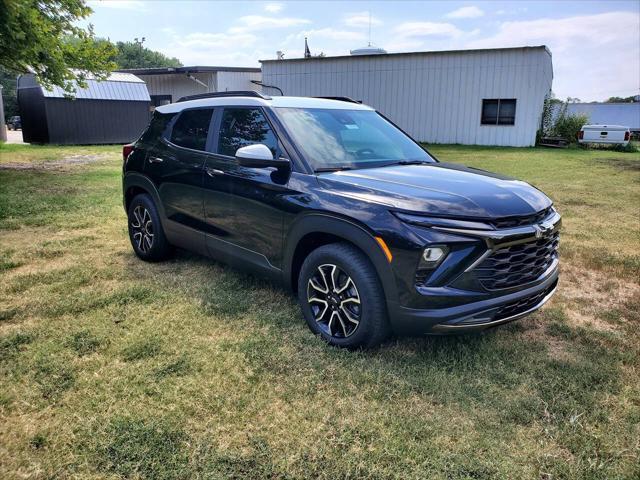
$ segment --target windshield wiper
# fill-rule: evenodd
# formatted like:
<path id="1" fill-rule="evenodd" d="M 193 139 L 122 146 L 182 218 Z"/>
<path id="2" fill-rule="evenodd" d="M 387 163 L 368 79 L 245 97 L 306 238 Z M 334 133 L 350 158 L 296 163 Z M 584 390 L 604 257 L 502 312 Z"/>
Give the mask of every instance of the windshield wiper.
<path id="1" fill-rule="evenodd" d="M 347 170 L 351 170 L 354 168 L 352 167 L 346 166 L 343 166 L 339 167 L 325 167 L 314 169 L 315 174 L 316 173 L 329 172 L 333 172 Z"/>
<path id="2" fill-rule="evenodd" d="M 433 163 L 433 162 L 422 160 L 401 160 L 403 161 L 398 161 L 391 164 L 392 165 L 414 165 L 429 164 Z"/>

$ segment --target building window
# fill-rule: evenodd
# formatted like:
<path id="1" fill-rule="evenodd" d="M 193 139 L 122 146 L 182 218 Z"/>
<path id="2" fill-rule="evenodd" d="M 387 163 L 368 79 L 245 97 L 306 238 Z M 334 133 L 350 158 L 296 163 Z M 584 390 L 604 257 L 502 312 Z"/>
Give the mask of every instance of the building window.
<path id="1" fill-rule="evenodd" d="M 483 99 L 482 108 L 481 125 L 515 125 L 516 99 Z"/>
<path id="2" fill-rule="evenodd" d="M 206 145 L 213 109 L 196 109 L 194 110 L 184 110 L 180 115 L 173 127 L 170 140 L 172 144 L 191 149 L 204 151 Z"/>

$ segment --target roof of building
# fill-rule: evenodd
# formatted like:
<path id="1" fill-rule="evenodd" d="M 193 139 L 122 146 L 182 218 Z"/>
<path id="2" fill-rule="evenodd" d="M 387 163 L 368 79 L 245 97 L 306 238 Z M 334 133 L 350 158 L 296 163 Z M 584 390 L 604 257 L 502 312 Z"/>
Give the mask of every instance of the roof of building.
<path id="1" fill-rule="evenodd" d="M 96 80 L 94 76 L 88 75 L 86 81 L 88 87 L 82 88 L 77 86 L 77 82 L 72 82 L 76 88 L 74 95 L 75 99 L 106 100 L 144 101 L 149 102 L 150 98 L 145 82 L 134 75 L 127 73 L 113 72 L 108 76 L 106 80 L 100 81 Z M 49 98 L 66 98 L 67 93 L 60 86 L 54 86 L 50 89 L 46 89 L 38 84 L 33 74 L 20 75 L 18 82 L 18 89 L 29 88 L 41 88 L 44 97 Z"/>
<path id="2" fill-rule="evenodd" d="M 155 110 L 161 113 L 173 113 L 181 111 L 188 108 L 224 106 L 262 106 L 266 107 L 303 108 L 354 110 L 374 110 L 370 107 L 362 104 L 345 101 L 318 98 L 285 96 L 267 97 L 262 98 L 258 97 L 240 96 L 227 96 L 223 97 L 205 98 L 174 103 L 157 107 Z"/>
<path id="3" fill-rule="evenodd" d="M 592 124 L 607 125 L 620 125 L 628 127 L 633 130 L 640 130 L 640 102 L 632 103 L 571 103 L 567 105 L 567 112 L 570 114 L 585 114 L 589 116 L 589 122 Z"/>
<path id="4" fill-rule="evenodd" d="M 172 74 L 200 73 L 219 72 L 259 72 L 262 70 L 258 67 L 236 67 L 214 66 L 185 66 L 181 67 L 163 67 L 151 68 L 129 69 L 122 69 L 118 72 L 123 72 L 132 73 L 138 75 L 149 75 Z"/>
<path id="5" fill-rule="evenodd" d="M 297 58 L 283 59 L 270 59 L 260 60 L 261 63 L 274 62 L 309 61 L 321 61 L 333 59 L 341 59 L 354 58 L 359 60 L 363 58 L 372 58 L 376 59 L 401 56 L 424 55 L 436 55 L 462 53 L 472 53 L 476 54 L 508 51 L 521 50 L 544 50 L 550 55 L 552 54 L 546 45 L 528 46 L 516 47 L 494 48 L 474 49 L 462 50 L 464 49 L 452 50 L 424 51 L 385 53 L 329 56 L 305 58 L 301 57 Z"/>

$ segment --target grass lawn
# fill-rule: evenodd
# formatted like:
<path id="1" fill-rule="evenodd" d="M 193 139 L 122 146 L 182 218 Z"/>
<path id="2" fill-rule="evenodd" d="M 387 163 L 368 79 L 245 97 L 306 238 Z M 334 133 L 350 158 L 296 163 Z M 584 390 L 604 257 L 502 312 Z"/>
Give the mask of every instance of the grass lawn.
<path id="1" fill-rule="evenodd" d="M 282 290 L 195 255 L 179 252 L 172 262 L 146 265 L 135 258 L 128 243 L 120 189 L 121 161 L 119 147 L 66 148 L 0 145 L 0 478 L 110 478 L 195 479 L 257 478 L 548 479 L 568 478 L 605 479 L 640 478 L 640 154 L 605 151 L 524 149 L 435 146 L 431 149 L 440 159 L 505 173 L 531 182 L 551 195 L 564 217 L 561 288 L 555 298 L 539 313 L 481 335 L 395 339 L 375 351 L 349 352 L 327 347 L 309 332 L 292 297 Z"/>

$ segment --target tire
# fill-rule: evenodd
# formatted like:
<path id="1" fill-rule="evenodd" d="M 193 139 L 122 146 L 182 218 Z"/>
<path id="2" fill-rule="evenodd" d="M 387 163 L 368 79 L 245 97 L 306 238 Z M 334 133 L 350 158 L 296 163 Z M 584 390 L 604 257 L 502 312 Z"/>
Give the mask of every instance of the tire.
<path id="1" fill-rule="evenodd" d="M 318 335 L 331 345 L 348 349 L 376 347 L 390 335 L 390 330 L 384 293 L 376 271 L 367 257 L 358 249 L 348 243 L 334 243 L 322 246 L 310 253 L 302 264 L 298 280 L 298 298 L 306 321 L 311 331 Z"/>
<path id="2" fill-rule="evenodd" d="M 129 206 L 128 213 L 128 225 L 129 237 L 134 251 L 137 256 L 144 261 L 153 262 L 161 261 L 169 258 L 172 252 L 172 248 L 165 236 L 157 209 L 151 197 L 147 194 L 139 194 L 133 198 Z"/>

